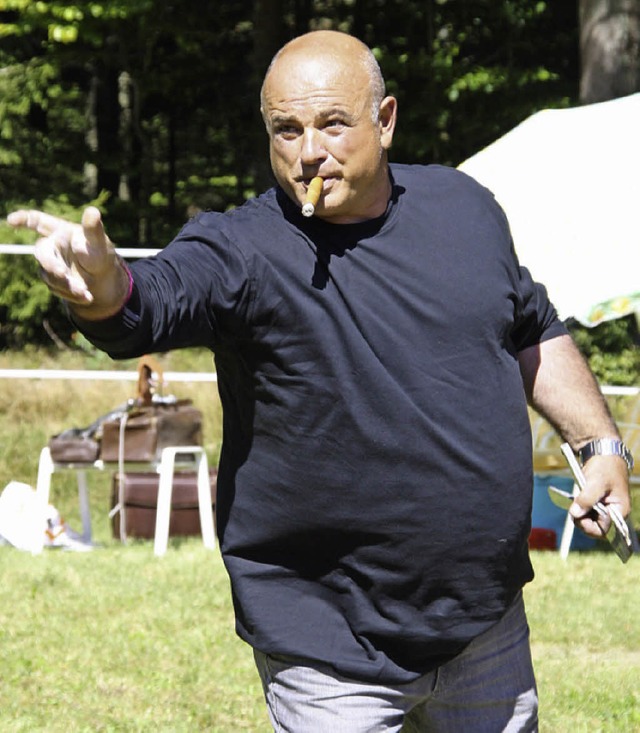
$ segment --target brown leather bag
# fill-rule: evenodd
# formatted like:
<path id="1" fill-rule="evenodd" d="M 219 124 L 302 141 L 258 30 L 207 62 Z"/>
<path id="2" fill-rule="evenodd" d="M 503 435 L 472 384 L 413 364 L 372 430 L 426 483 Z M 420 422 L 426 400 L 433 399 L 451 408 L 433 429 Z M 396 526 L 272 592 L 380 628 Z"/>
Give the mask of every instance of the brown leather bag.
<path id="1" fill-rule="evenodd" d="M 163 448 L 171 446 L 198 446 L 202 444 L 202 413 L 188 400 L 178 400 L 174 396 L 164 397 L 157 394 L 157 387 L 162 384 L 163 376 L 162 369 L 156 361 L 147 356 L 139 361 L 138 398 L 132 401 L 128 410 L 121 416 L 103 423 L 102 428 L 100 458 L 105 462 L 152 462 L 158 460 Z M 157 382 L 152 380 L 155 372 Z"/>
<path id="2" fill-rule="evenodd" d="M 98 459 L 99 451 L 99 442 L 91 435 L 85 434 L 83 429 L 72 428 L 50 438 L 48 442 L 52 460 L 58 463 L 91 463 Z"/>
<path id="3" fill-rule="evenodd" d="M 121 504 L 120 511 L 113 512 L 111 516 L 113 536 L 122 539 L 121 528 L 121 516 L 126 510 L 126 533 L 128 537 L 153 539 L 155 535 L 156 515 L 159 484 L 159 477 L 158 473 L 136 472 L 128 472 L 121 476 L 115 472 L 113 477 L 111 503 L 112 509 Z M 201 535 L 198 494 L 197 475 L 191 472 L 177 472 L 173 478 L 173 484 L 169 530 L 169 536 L 184 536 Z M 212 510 L 215 506 L 217 469 L 209 469 Z"/>
<path id="4" fill-rule="evenodd" d="M 48 444 L 53 462 L 70 464 L 79 463 L 92 463 L 99 458 L 102 425 L 106 422 L 118 419 L 129 410 L 130 404 L 126 403 L 95 420 L 91 425 L 81 428 L 70 428 L 50 438 Z"/>

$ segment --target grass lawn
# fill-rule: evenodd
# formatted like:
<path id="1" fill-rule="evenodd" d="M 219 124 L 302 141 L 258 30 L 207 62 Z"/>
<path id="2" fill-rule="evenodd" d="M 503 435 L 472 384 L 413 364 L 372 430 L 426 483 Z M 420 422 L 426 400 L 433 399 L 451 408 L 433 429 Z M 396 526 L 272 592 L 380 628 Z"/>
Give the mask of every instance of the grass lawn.
<path id="1" fill-rule="evenodd" d="M 48 550 L 38 557 L 0 546 L 0 730 L 8 733 L 122 731 L 231 733 L 238 731 L 266 732 L 270 730 L 250 649 L 236 637 L 228 583 L 218 551 L 205 551 L 199 539 L 172 540 L 164 558 L 155 558 L 151 542 L 133 542 L 124 547 L 112 537 L 108 514 L 111 476 L 105 474 L 90 475 L 94 537 L 101 546 L 88 554 Z M 640 733 L 640 561 L 635 556 L 625 567 L 609 552 L 572 553 L 565 564 L 555 552 L 533 552 L 536 580 L 524 591 L 532 630 L 532 645 L 539 684 L 542 733 Z M 84 425 L 132 395 L 133 384 L 2 380 L 0 436 L 0 490 L 12 479 L 34 485 L 38 453 L 50 435 L 75 425 Z M 213 385 L 171 385 L 179 396 L 191 396 L 205 414 L 205 446 L 213 464 L 219 451 L 220 415 Z M 43 352 L 0 356 L 0 368 L 25 367 L 87 368 L 86 359 L 73 354 L 51 357 Z M 81 529 L 74 476 L 55 474 L 51 499 L 73 529 Z M 210 355 L 163 356 L 166 370 L 212 370 Z M 93 368 L 114 368 L 108 360 L 96 354 Z"/>
<path id="2" fill-rule="evenodd" d="M 235 637 L 228 585 L 219 554 L 206 551 L 199 542 L 189 540 L 171 547 L 165 558 L 154 558 L 150 542 L 124 547 L 114 546 L 84 554 L 49 550 L 36 558 L 9 548 L 0 548 L 0 647 L 3 660 L 0 672 L 0 730 L 9 732 L 61 731 L 219 731 L 269 731 L 250 649 Z"/>
<path id="3" fill-rule="evenodd" d="M 172 542 L 164 558 L 154 558 L 150 541 L 122 547 L 114 543 L 86 554 L 49 550 L 36 558 L 8 547 L 0 548 L 0 643 L 0 730 L 11 733 L 112 731 L 233 732 L 270 730 L 249 648 L 235 636 L 227 578 L 218 552 L 206 551 L 196 538 Z M 541 731 L 552 733 L 640 732 L 640 644 L 638 564 L 635 558 L 625 567 L 608 553 L 573 554 L 565 564 L 556 553 L 534 552 L 537 579 L 525 590 L 541 701 Z"/>
<path id="4" fill-rule="evenodd" d="M 565 563 L 554 552 L 532 552 L 536 578 L 525 590 L 531 632 L 534 661 L 539 686 L 541 733 L 638 733 L 640 729 L 640 631 L 640 561 L 634 556 L 625 566 L 609 553 L 592 552 L 572 553 Z"/>

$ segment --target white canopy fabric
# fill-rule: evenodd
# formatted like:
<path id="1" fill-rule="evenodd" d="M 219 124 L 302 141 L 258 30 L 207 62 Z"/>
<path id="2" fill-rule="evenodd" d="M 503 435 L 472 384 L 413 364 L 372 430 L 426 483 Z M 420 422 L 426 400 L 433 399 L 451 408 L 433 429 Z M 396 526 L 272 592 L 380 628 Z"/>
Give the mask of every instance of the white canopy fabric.
<path id="1" fill-rule="evenodd" d="M 632 313 L 640 318 L 640 97 L 639 93 L 607 102 L 560 110 L 543 110 L 531 116 L 511 131 L 461 164 L 459 168 L 490 189 L 507 214 L 520 263 L 529 269 L 535 279 L 545 284 L 562 319 L 572 317 L 589 326 Z"/>

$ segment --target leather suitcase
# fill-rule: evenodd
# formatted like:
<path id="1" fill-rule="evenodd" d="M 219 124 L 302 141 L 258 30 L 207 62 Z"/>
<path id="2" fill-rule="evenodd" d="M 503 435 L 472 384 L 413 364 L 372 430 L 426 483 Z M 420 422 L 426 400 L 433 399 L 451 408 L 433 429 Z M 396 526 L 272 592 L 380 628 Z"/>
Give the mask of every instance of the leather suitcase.
<path id="1" fill-rule="evenodd" d="M 159 475 L 154 472 L 131 472 L 125 474 L 124 497 L 127 536 L 134 538 L 153 539 L 155 535 L 156 512 L 159 482 Z M 169 531 L 169 536 L 201 536 L 197 488 L 197 476 L 195 472 L 177 472 L 174 474 Z M 119 494 L 119 476 L 116 472 L 113 477 L 112 487 L 111 508 L 117 505 Z M 210 469 L 210 479 L 212 507 L 215 508 L 216 486 L 217 473 L 215 469 Z M 116 512 L 112 518 L 112 531 L 115 538 L 120 538 L 120 513 Z"/>
<path id="2" fill-rule="evenodd" d="M 159 460 L 163 448 L 170 446 L 202 446 L 202 412 L 186 401 L 164 406 L 142 406 L 134 409 L 128 414 L 124 434 L 124 453 L 123 460 L 131 462 L 150 462 Z M 102 428 L 100 458 L 105 462 L 118 462 L 120 443 L 120 418 L 103 423 Z"/>

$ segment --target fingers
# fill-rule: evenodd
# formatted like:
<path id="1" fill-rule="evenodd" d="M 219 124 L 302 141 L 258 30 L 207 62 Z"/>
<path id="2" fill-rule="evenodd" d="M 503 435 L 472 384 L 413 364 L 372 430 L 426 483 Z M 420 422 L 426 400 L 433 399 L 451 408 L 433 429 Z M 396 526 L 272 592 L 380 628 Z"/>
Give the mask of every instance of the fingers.
<path id="1" fill-rule="evenodd" d="M 82 220 L 82 225 L 87 233 L 104 235 L 104 230 L 102 223 L 100 211 L 95 207 L 86 207 L 83 213 Z"/>
<path id="2" fill-rule="evenodd" d="M 28 228 L 44 237 L 50 236 L 55 231 L 65 226 L 74 226 L 63 219 L 35 210 L 19 210 L 8 214 L 7 221 L 11 226 Z"/>
<path id="3" fill-rule="evenodd" d="M 587 490 L 583 491 L 577 498 L 576 502 L 586 510 L 592 507 L 599 500 L 605 504 L 616 504 L 624 516 L 629 515 L 631 508 L 631 503 L 629 487 L 629 476 L 627 466 L 621 457 L 613 455 L 598 455 L 589 459 L 583 470 L 587 485 Z"/>
<path id="4" fill-rule="evenodd" d="M 130 286 L 130 277 L 120 264 L 115 248 L 106 234 L 99 210 L 94 207 L 87 207 L 83 213 L 80 225 L 36 210 L 17 210 L 8 216 L 7 221 L 11 226 L 28 228 L 41 235 L 35 246 L 35 256 L 40 266 L 42 279 L 53 293 L 76 306 L 92 306 L 82 311 L 85 317 L 106 317 L 114 314 L 126 299 Z"/>
<path id="5" fill-rule="evenodd" d="M 609 529 L 611 522 L 606 507 L 615 505 L 623 516 L 627 516 L 630 512 L 630 499 L 627 467 L 623 460 L 616 456 L 594 456 L 585 464 L 584 471 L 586 482 L 586 489 L 580 492 L 571 506 L 570 511 L 575 523 L 587 534 L 594 537 L 602 537 Z M 599 501 L 605 508 L 605 512 L 598 512 L 594 507 Z"/>
<path id="6" fill-rule="evenodd" d="M 93 300 L 85 281 L 78 268 L 73 247 L 73 240 L 84 239 L 81 227 L 74 224 L 74 228 L 62 226 L 57 228 L 48 236 L 40 238 L 35 245 L 34 255 L 40 266 L 40 276 L 54 294 L 72 302 L 80 304 L 88 304 Z"/>
<path id="7" fill-rule="evenodd" d="M 53 216 L 37 210 L 20 210 L 10 213 L 6 220 L 11 226 L 28 228 L 37 233 L 42 237 L 50 237 L 57 234 L 61 237 L 66 236 L 76 249 L 87 252 L 86 241 L 89 251 L 93 247 L 103 250 L 109 241 L 104 230 L 99 210 L 95 207 L 87 207 L 83 213 L 81 225 L 75 224 L 59 217 Z"/>
<path id="8" fill-rule="evenodd" d="M 93 299 L 86 282 L 79 270 L 73 257 L 70 240 L 64 233 L 57 232 L 48 237 L 42 238 L 36 242 L 34 254 L 40 266 L 40 273 L 42 279 L 53 293 L 74 303 L 86 305 L 91 303 Z"/>
<path id="9" fill-rule="evenodd" d="M 82 234 L 75 232 L 72 244 L 75 253 L 85 255 L 86 259 L 82 257 L 80 261 L 84 268 L 91 270 L 102 265 L 104 258 L 111 246 L 110 241 L 106 234 L 99 209 L 92 207 L 87 207 L 83 213 L 81 227 Z"/>
<path id="10" fill-rule="evenodd" d="M 611 519 L 608 513 L 601 514 L 592 508 L 585 513 L 585 510 L 574 502 L 570 510 L 575 525 L 579 527 L 583 532 L 589 536 L 596 538 L 601 538 L 606 536 L 611 524 Z"/>
<path id="11" fill-rule="evenodd" d="M 10 213 L 6 220 L 11 226 L 28 228 L 42 236 L 35 244 L 35 256 L 41 268 L 41 277 L 53 293 L 76 304 L 89 305 L 94 299 L 90 289 L 102 272 L 107 269 L 113 258 L 114 250 L 105 232 L 99 210 L 94 207 L 88 207 L 83 211 L 82 224 L 76 224 L 38 210 L 20 210 Z"/>

